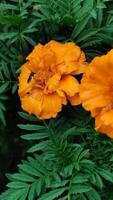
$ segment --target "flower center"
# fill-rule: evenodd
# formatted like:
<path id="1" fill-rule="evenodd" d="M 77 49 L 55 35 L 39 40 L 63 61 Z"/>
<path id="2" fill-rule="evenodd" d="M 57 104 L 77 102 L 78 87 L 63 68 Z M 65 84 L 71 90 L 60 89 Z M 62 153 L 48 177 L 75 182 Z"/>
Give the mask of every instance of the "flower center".
<path id="1" fill-rule="evenodd" d="M 30 83 L 32 80 L 33 78 L 34 84 L 33 82 L 33 87 L 43 89 L 45 88 L 48 81 L 55 73 L 51 71 L 51 70 L 49 67 L 45 69 L 39 69 L 37 73 L 31 72 L 28 78 L 27 82 Z"/>

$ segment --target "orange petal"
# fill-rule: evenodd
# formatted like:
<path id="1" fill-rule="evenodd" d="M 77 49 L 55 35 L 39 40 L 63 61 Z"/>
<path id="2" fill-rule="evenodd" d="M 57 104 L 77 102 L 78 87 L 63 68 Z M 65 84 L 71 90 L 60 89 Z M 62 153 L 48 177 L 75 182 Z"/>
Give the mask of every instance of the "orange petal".
<path id="1" fill-rule="evenodd" d="M 108 137 L 113 138 L 113 125 L 105 125 L 101 119 L 101 115 L 100 115 L 96 117 L 95 120 L 95 124 L 96 128 L 95 129 L 100 132 L 107 135 Z"/>
<path id="2" fill-rule="evenodd" d="M 82 100 L 82 101 L 87 100 L 88 100 L 97 96 L 101 94 L 102 95 L 103 93 L 103 96 L 107 94 L 108 92 L 108 86 L 101 84 L 96 81 L 95 82 L 91 82 L 91 80 L 93 80 L 93 78 L 90 80 L 88 81 L 87 79 L 83 78 L 82 82 L 81 80 L 80 89 L 80 96 Z"/>
<path id="3" fill-rule="evenodd" d="M 59 82 L 61 77 L 61 75 L 57 73 L 58 74 L 56 74 L 53 76 L 48 80 L 47 85 L 46 85 L 48 90 L 53 92 L 54 90 L 55 92 L 58 87 Z"/>
<path id="4" fill-rule="evenodd" d="M 27 56 L 26 60 L 30 61 L 29 62 L 28 67 L 32 72 L 37 73 L 37 71 L 39 68 L 39 64 L 41 61 L 41 56 L 43 56 L 43 52 L 44 46 L 40 44 L 39 44 L 37 45 L 36 45 L 32 52 Z M 40 66 L 41 68 L 41 63 Z M 43 67 L 43 64 L 42 65 Z"/>
<path id="5" fill-rule="evenodd" d="M 43 91 L 40 89 L 33 89 L 30 91 L 31 92 L 27 94 L 22 97 L 20 96 L 22 106 L 23 110 L 27 111 L 28 113 L 36 115 L 38 118 L 40 114 L 42 109 L 43 95 Z"/>
<path id="6" fill-rule="evenodd" d="M 31 73 L 31 72 L 28 68 L 28 63 L 26 63 L 22 66 L 20 75 L 18 79 L 19 79 L 19 90 L 18 91 L 19 95 L 20 95 L 24 94 L 30 90 L 30 87 L 32 83 L 32 80 L 29 84 L 28 81 L 29 77 Z"/>
<path id="7" fill-rule="evenodd" d="M 79 92 L 79 83 L 73 76 L 67 75 L 68 76 L 64 76 L 60 82 L 59 87 L 58 89 L 66 93 L 66 95 L 70 96 L 74 96 L 75 94 Z"/>
<path id="8" fill-rule="evenodd" d="M 74 75 L 84 73 L 88 64 L 84 62 L 85 63 L 81 63 L 78 61 L 70 61 L 61 63 L 57 66 L 58 73 L 59 72 L 62 74 L 66 74 L 64 75 L 69 74 Z"/>
<path id="9" fill-rule="evenodd" d="M 96 108 L 92 110 L 91 111 L 91 116 L 94 117 L 95 117 L 100 114 L 100 113 L 102 109 L 103 108 Z"/>
<path id="10" fill-rule="evenodd" d="M 83 73 L 86 71 L 88 64 L 87 62 L 81 63 L 82 62 L 79 62 L 75 65 L 77 65 L 77 69 L 72 72 L 73 75 L 75 75 Z"/>
<path id="11" fill-rule="evenodd" d="M 67 103 L 66 100 L 63 100 L 65 99 L 60 97 L 60 95 L 59 97 L 57 93 L 51 93 L 53 94 L 44 95 L 42 107 L 42 112 L 40 114 L 40 118 L 43 119 L 47 119 L 52 118 L 57 116 L 58 112 L 60 112 L 62 108 L 62 104 L 65 103 Z"/>
<path id="12" fill-rule="evenodd" d="M 110 103 L 110 98 L 106 96 L 101 95 L 96 97 L 95 97 L 89 100 L 87 100 L 82 103 L 84 108 L 87 110 L 92 110 L 96 108 L 100 108 L 105 106 Z"/>
<path id="13" fill-rule="evenodd" d="M 113 124 L 113 109 L 109 111 L 104 113 L 101 115 L 101 119 L 105 125 Z"/>
<path id="14" fill-rule="evenodd" d="M 23 109 L 24 110 L 28 112 L 29 114 L 33 114 L 37 116 L 38 118 L 41 112 L 42 101 L 39 101 L 33 98 L 31 97 L 33 96 L 28 96 L 26 95 L 25 97 L 21 98 L 21 105 Z"/>
<path id="15" fill-rule="evenodd" d="M 74 95 L 76 96 L 68 97 L 69 102 L 70 100 L 71 105 L 76 106 L 74 105 L 79 105 L 81 103 L 79 93 L 78 94 Z"/>

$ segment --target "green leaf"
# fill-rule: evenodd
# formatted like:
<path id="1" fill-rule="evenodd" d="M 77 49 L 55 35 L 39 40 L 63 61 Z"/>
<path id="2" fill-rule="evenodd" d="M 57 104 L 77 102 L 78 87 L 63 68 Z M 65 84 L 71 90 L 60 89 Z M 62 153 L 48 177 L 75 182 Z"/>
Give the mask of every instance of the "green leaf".
<path id="1" fill-rule="evenodd" d="M 36 184 L 38 183 L 34 182 L 31 186 L 29 191 L 28 200 L 34 200 L 36 193 Z"/>
<path id="2" fill-rule="evenodd" d="M 1 11 L 6 10 L 17 10 L 17 7 L 13 5 L 10 4 L 0 3 L 0 9 Z"/>
<path id="3" fill-rule="evenodd" d="M 38 144 L 36 144 L 30 148 L 29 148 L 27 152 L 32 153 L 37 151 L 41 151 L 42 149 L 42 151 L 47 148 L 47 147 L 49 144 L 49 140 L 45 141 L 43 141 Z"/>
<path id="4" fill-rule="evenodd" d="M 15 189 L 26 188 L 29 186 L 28 184 L 23 182 L 24 183 L 17 181 L 13 182 L 11 182 L 7 184 L 7 187 Z"/>
<path id="5" fill-rule="evenodd" d="M 9 69 L 6 63 L 4 61 L 2 64 L 2 69 L 6 78 L 9 80 L 11 79 L 11 77 Z"/>
<path id="6" fill-rule="evenodd" d="M 39 170 L 34 168 L 32 166 L 31 167 L 29 163 L 29 165 L 27 164 L 20 164 L 18 165 L 20 170 L 25 173 L 29 175 L 35 176 L 36 177 L 40 177 L 42 175 Z"/>
<path id="7" fill-rule="evenodd" d="M 76 184 L 78 185 L 72 185 L 70 190 L 69 193 L 71 194 L 82 193 L 86 192 L 85 193 L 91 190 L 92 190 L 91 186 L 84 185 L 80 185 Z"/>
<path id="8" fill-rule="evenodd" d="M 9 40 L 14 38 L 17 37 L 18 33 L 16 32 L 10 32 L 12 33 L 8 32 L 10 33 L 0 33 L 0 40 L 4 40 L 3 41 L 7 39 Z"/>
<path id="9" fill-rule="evenodd" d="M 0 87 L 0 94 L 3 94 L 1 93 L 6 92 L 7 88 L 8 90 L 9 82 L 5 82 L 7 83 L 3 83 Z"/>
<path id="10" fill-rule="evenodd" d="M 38 118 L 34 116 L 27 114 L 29 113 L 23 112 L 18 112 L 19 116 L 20 116 L 24 119 L 28 120 L 29 121 L 36 122 L 41 120 L 38 120 Z"/>
<path id="11" fill-rule="evenodd" d="M 104 2 L 100 1 L 98 1 L 97 6 L 97 8 L 101 9 L 106 8 L 106 4 L 105 6 Z"/>
<path id="12" fill-rule="evenodd" d="M 8 96 L 7 96 L 3 94 L 4 95 L 0 95 L 0 100 L 7 100 L 8 98 Z"/>
<path id="13" fill-rule="evenodd" d="M 78 184 L 79 183 L 83 183 L 88 182 L 88 177 L 90 176 L 84 175 L 79 176 L 81 175 L 75 175 L 72 179 L 72 183 L 76 184 L 74 183 Z"/>
<path id="14" fill-rule="evenodd" d="M 104 169 L 100 169 L 102 170 L 98 171 L 101 176 L 106 180 L 112 183 L 113 183 L 113 174 L 109 171 Z"/>
<path id="15" fill-rule="evenodd" d="M 39 196 L 43 187 L 44 179 L 42 178 L 40 178 L 37 180 L 36 189 L 37 196 Z"/>
<path id="16" fill-rule="evenodd" d="M 15 173 L 14 175 L 11 175 L 11 178 L 18 181 L 27 182 L 33 182 L 37 179 L 33 179 L 35 178 L 26 174 Z"/>
<path id="17" fill-rule="evenodd" d="M 89 154 L 89 150 L 85 149 L 87 150 L 82 151 L 79 156 L 78 159 L 79 162 L 81 160 Z"/>
<path id="18" fill-rule="evenodd" d="M 4 112 L 0 107 L 0 119 L 5 126 L 6 126 L 6 122 L 4 114 Z M 1 103 L 0 101 L 0 105 L 1 107 Z"/>
<path id="19" fill-rule="evenodd" d="M 89 19 L 89 16 L 85 17 L 87 18 L 83 18 L 85 19 L 79 22 L 78 23 L 75 27 L 71 35 L 71 38 L 74 39 L 80 34 L 85 27 Z"/>
<path id="20" fill-rule="evenodd" d="M 56 189 L 47 193 L 46 193 L 39 198 L 39 200 L 53 200 L 58 197 L 64 192 L 65 192 L 67 188 L 66 187 L 64 188 Z"/>
<path id="21" fill-rule="evenodd" d="M 101 200 L 101 197 L 98 192 L 94 189 L 92 189 L 92 190 L 84 194 L 88 197 L 88 200 Z"/>
<path id="22" fill-rule="evenodd" d="M 51 188 L 56 188 L 65 186 L 69 181 L 70 180 L 63 180 L 59 182 L 52 182 L 50 185 Z"/>
<path id="23" fill-rule="evenodd" d="M 13 191 L 14 192 L 10 193 L 11 194 L 7 196 L 7 199 L 10 200 L 18 200 L 19 198 L 19 200 L 23 197 L 25 197 L 21 200 L 26 199 L 28 191 L 28 188 L 23 189 L 22 187 L 21 189 Z"/>
<path id="24" fill-rule="evenodd" d="M 64 132 L 63 137 L 65 138 L 69 136 L 74 136 L 75 134 L 75 136 L 80 134 L 85 133 L 91 132 L 91 129 L 85 128 L 81 128 L 73 127 L 71 128 L 70 128 Z"/>
<path id="25" fill-rule="evenodd" d="M 38 125 L 24 124 L 18 124 L 17 126 L 21 129 L 31 131 L 36 131 L 45 130 L 45 127 L 43 126 Z"/>
<path id="26" fill-rule="evenodd" d="M 14 84 L 12 88 L 12 94 L 16 94 L 15 93 L 17 90 L 18 86 L 17 82 L 15 83 Z"/>
<path id="27" fill-rule="evenodd" d="M 29 37 L 24 35 L 23 38 L 30 44 L 34 47 L 36 44 L 36 42 L 32 39 Z"/>
<path id="28" fill-rule="evenodd" d="M 104 185 L 103 184 L 101 177 L 96 173 L 95 176 L 96 181 L 96 185 L 101 189 L 102 189 Z"/>
<path id="29" fill-rule="evenodd" d="M 43 139 L 48 137 L 47 133 L 34 133 L 30 134 L 22 135 L 21 138 L 27 140 L 38 140 Z"/>
<path id="30" fill-rule="evenodd" d="M 78 40 L 77 38 L 76 43 L 79 43 L 87 39 L 92 36 L 96 36 L 94 35 L 101 30 L 97 29 L 89 29 L 91 30 L 86 30 L 81 33 L 83 34 L 80 34 Z"/>

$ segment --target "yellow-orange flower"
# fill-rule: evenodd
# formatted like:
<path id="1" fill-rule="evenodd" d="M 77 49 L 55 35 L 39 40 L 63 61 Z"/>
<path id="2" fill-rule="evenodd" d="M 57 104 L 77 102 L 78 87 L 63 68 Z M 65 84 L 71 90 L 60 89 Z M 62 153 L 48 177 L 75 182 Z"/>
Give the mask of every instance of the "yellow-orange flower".
<path id="1" fill-rule="evenodd" d="M 106 55 L 104 55 L 100 57 L 95 57 L 91 63 L 89 65 L 82 79 L 80 89 L 80 95 L 83 107 L 87 110 L 92 112 L 91 113 L 92 117 L 95 117 L 95 122 L 96 130 L 108 135 L 109 137 L 113 138 L 113 50 L 112 50 Z"/>
<path id="2" fill-rule="evenodd" d="M 21 72 L 19 78 L 19 94 L 22 106 L 23 109 L 28 112 L 37 116 L 42 119 L 47 119 L 52 117 L 56 117 L 57 113 L 61 111 L 62 105 L 66 105 L 68 100 L 74 105 L 79 104 L 79 83 L 72 75 L 83 73 L 85 66 L 85 56 L 78 46 L 76 46 L 73 42 L 69 42 L 64 44 L 54 41 L 51 41 L 45 45 L 38 44 L 27 58 L 27 62 L 22 66 Z"/>

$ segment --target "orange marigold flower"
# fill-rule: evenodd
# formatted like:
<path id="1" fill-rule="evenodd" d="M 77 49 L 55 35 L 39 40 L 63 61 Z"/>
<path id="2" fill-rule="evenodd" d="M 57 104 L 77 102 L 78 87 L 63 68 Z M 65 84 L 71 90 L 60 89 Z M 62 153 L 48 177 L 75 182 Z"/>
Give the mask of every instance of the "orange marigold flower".
<path id="1" fill-rule="evenodd" d="M 108 135 L 109 137 L 113 138 L 113 50 L 112 50 L 106 55 L 104 55 L 100 57 L 95 57 L 92 62 L 91 62 L 87 68 L 85 73 L 81 81 L 80 91 L 80 95 L 83 107 L 87 110 L 92 112 L 91 113 L 92 117 L 95 117 L 95 122 L 96 130 Z"/>
<path id="2" fill-rule="evenodd" d="M 61 111 L 62 105 L 66 105 L 68 98 L 72 104 L 76 105 L 80 103 L 79 98 L 79 83 L 72 75 L 83 73 L 86 64 L 85 61 L 85 56 L 78 46 L 71 42 L 63 44 L 55 41 L 51 41 L 45 45 L 38 44 L 34 49 L 31 54 L 29 54 L 27 58 L 27 62 L 22 66 L 21 72 L 19 78 L 19 94 L 22 106 L 23 109 L 28 112 L 37 116 L 42 119 L 47 119 L 52 117 L 56 117 L 57 113 Z"/>

